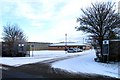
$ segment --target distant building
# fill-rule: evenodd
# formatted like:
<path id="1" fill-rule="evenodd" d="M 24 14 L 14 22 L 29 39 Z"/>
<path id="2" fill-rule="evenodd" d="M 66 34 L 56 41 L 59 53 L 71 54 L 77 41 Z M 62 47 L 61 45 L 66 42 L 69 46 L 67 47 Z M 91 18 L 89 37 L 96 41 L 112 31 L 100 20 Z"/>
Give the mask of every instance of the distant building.
<path id="1" fill-rule="evenodd" d="M 26 43 L 24 42 L 17 42 L 13 44 L 14 43 L 1 42 L 0 43 L 0 56 L 6 56 L 4 57 L 10 56 L 8 57 L 13 56 L 25 56 L 27 53 L 26 47 Z M 12 44 L 12 45 L 11 46 L 11 44 Z M 10 45 L 10 46 L 9 47 L 9 45 Z"/>
<path id="2" fill-rule="evenodd" d="M 51 43 L 37 42 L 28 42 L 24 43 L 18 43 L 13 45 L 13 47 L 11 47 L 11 51 L 12 49 L 14 52 L 15 53 L 11 53 L 15 55 L 16 54 L 21 53 L 25 53 L 29 54 L 29 51 L 35 51 L 39 50 L 37 51 L 42 50 L 48 50 L 49 48 L 48 47 Z M 4 42 L 0 42 L 0 56 L 9 54 L 11 52 L 9 50 L 10 48 L 8 48 L 6 43 Z"/>
<path id="3" fill-rule="evenodd" d="M 27 47 L 28 45 L 27 49 L 31 51 L 44 50 L 48 50 L 48 46 L 52 43 L 39 42 L 27 42 Z"/>
<path id="4" fill-rule="evenodd" d="M 70 48 L 77 48 L 89 50 L 91 47 L 91 45 L 81 43 L 77 42 L 71 42 L 63 43 L 65 42 L 57 43 L 52 43 L 38 42 L 28 42 L 24 43 L 20 43 L 13 45 L 12 49 L 14 50 L 15 54 L 20 53 L 25 53 L 29 54 L 29 51 L 33 51 L 46 50 L 64 50 Z M 6 44 L 5 42 L 0 42 L 0 54 L 2 57 L 2 54 L 6 54 L 9 53 L 9 49 Z"/>
<path id="5" fill-rule="evenodd" d="M 91 46 L 86 44 L 74 42 L 66 42 L 68 43 L 63 42 L 61 43 L 54 43 L 49 45 L 49 50 L 63 50 L 71 48 L 78 48 L 83 49 L 87 49 L 87 50 L 91 48 Z"/>

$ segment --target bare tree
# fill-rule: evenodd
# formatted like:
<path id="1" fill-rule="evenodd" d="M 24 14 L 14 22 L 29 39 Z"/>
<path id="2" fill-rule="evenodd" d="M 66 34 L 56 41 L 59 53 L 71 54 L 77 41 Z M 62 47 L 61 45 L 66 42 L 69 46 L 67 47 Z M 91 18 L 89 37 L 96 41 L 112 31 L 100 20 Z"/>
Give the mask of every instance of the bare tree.
<path id="1" fill-rule="evenodd" d="M 103 45 L 102 43 L 105 38 L 106 40 L 106 35 L 108 40 L 109 38 L 110 40 L 110 32 L 114 32 L 116 28 L 120 28 L 120 17 L 113 8 L 115 4 L 116 3 L 106 2 L 107 3 L 103 2 L 101 3 L 96 3 L 94 4 L 92 3 L 91 7 L 89 7 L 83 10 L 84 9 L 81 9 L 83 13 L 83 15 L 77 18 L 77 22 L 81 23 L 79 24 L 81 25 L 75 28 L 78 30 L 79 32 L 79 30 L 89 33 L 91 33 L 94 38 L 98 43 L 99 47 L 100 45 L 101 51 L 101 56 L 103 56 L 102 51 L 102 45 Z"/>
<path id="2" fill-rule="evenodd" d="M 23 32 L 19 27 L 18 25 L 14 24 L 15 25 L 8 24 L 5 26 L 3 26 L 3 37 L 2 38 L 6 45 L 7 50 L 6 48 L 7 51 L 5 51 L 12 55 L 17 54 L 16 50 L 14 49 L 18 49 L 16 47 L 16 44 L 18 47 L 18 44 L 22 42 L 23 43 L 27 41 L 26 38 L 25 34 Z"/>

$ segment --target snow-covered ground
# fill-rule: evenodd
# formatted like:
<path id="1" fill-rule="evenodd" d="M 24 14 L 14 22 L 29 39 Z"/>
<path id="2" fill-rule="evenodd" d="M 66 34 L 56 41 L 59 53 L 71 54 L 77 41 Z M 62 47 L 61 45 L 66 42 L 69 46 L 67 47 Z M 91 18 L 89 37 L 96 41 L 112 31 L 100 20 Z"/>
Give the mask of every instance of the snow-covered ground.
<path id="1" fill-rule="evenodd" d="M 49 60 L 50 59 L 63 57 L 71 55 L 77 55 L 81 53 L 77 53 L 73 54 L 75 53 L 66 54 L 65 51 L 53 51 L 45 50 L 43 51 L 34 51 L 32 52 L 31 50 L 30 55 L 30 57 L 1 57 L 0 60 L 0 64 L 4 64 L 12 66 L 19 66 L 25 64 L 34 63 L 46 60 Z"/>
<path id="2" fill-rule="evenodd" d="M 110 76 L 118 78 L 120 78 L 120 72 L 118 75 L 118 63 L 112 63 L 108 64 L 104 63 L 99 63 L 94 61 L 95 55 L 95 50 L 90 50 L 83 52 L 80 56 L 73 58 L 69 59 L 56 62 L 52 64 L 52 67 L 56 68 L 60 68 L 71 72 L 75 72 L 80 73 L 78 72 L 89 73 L 98 74 Z"/>
<path id="3" fill-rule="evenodd" d="M 57 58 L 73 55 L 78 55 L 80 56 L 69 59 L 64 60 L 56 62 L 52 64 L 52 67 L 64 69 L 70 71 L 79 73 L 80 72 L 87 73 L 100 74 L 120 78 L 120 73 L 118 76 L 118 63 L 112 63 L 108 64 L 95 62 L 94 59 L 96 56 L 95 57 L 95 52 L 94 50 L 90 50 L 77 53 L 67 53 L 66 55 L 65 51 L 53 51 L 46 50 L 42 51 L 34 51 L 33 54 L 33 56 L 32 56 L 32 51 L 30 55 L 31 55 L 30 57 L 0 57 L 0 64 L 4 64 L 12 66 L 19 66 L 25 64 L 34 63 L 46 60 Z"/>

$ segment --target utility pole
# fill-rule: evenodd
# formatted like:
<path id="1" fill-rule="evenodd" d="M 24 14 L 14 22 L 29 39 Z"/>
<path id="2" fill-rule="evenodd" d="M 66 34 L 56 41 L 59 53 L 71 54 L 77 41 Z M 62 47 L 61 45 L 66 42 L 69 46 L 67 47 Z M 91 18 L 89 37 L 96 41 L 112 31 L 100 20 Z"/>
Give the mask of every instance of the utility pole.
<path id="1" fill-rule="evenodd" d="M 84 37 L 83 39 L 83 44 L 84 42 Z"/>
<path id="2" fill-rule="evenodd" d="M 32 49 L 32 58 L 33 56 L 33 51 L 34 45 L 31 45 Z"/>
<path id="3" fill-rule="evenodd" d="M 65 51 L 67 55 L 67 32 L 65 35 Z"/>

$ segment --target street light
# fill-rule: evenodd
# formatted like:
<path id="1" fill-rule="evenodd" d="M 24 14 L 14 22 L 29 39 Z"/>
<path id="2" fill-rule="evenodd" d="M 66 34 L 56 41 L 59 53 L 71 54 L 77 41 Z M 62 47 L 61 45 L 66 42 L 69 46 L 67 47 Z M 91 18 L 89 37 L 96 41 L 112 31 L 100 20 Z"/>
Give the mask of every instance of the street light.
<path id="1" fill-rule="evenodd" d="M 65 51 L 67 55 L 67 34 L 65 34 Z"/>
<path id="2" fill-rule="evenodd" d="M 32 49 L 32 58 L 33 56 L 33 51 L 34 45 L 31 45 Z"/>
<path id="3" fill-rule="evenodd" d="M 19 48 L 18 49 L 18 54 L 20 51 L 20 55 L 24 56 L 24 52 L 22 51 L 24 51 L 23 46 L 24 48 L 24 44 L 20 44 L 22 43 L 18 44 Z"/>
<path id="4" fill-rule="evenodd" d="M 23 50 L 24 44 L 21 44 L 22 48 L 22 52 Z"/>
<path id="5" fill-rule="evenodd" d="M 22 52 L 23 50 L 24 44 L 20 44 L 18 45 L 21 49 Z"/>

